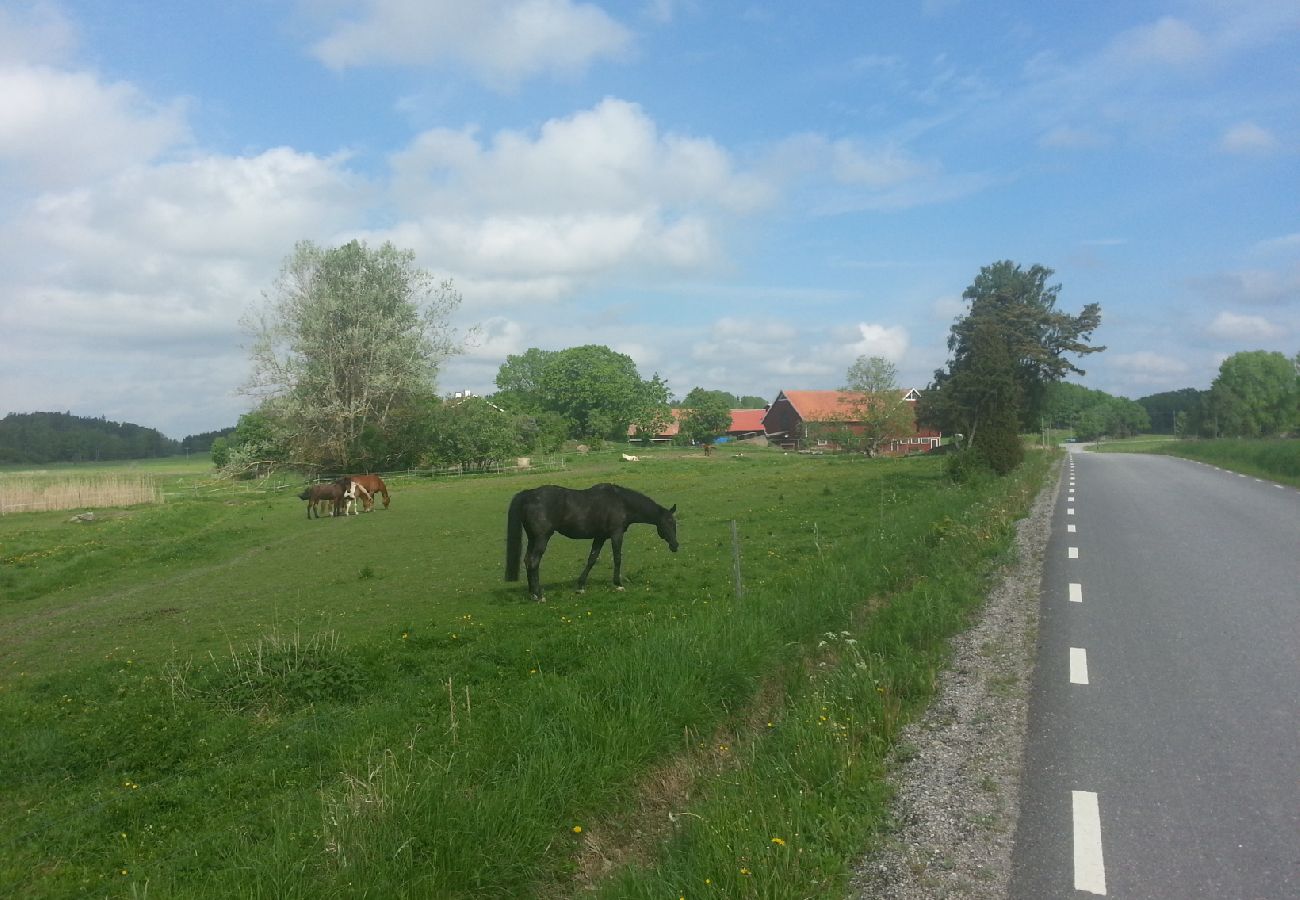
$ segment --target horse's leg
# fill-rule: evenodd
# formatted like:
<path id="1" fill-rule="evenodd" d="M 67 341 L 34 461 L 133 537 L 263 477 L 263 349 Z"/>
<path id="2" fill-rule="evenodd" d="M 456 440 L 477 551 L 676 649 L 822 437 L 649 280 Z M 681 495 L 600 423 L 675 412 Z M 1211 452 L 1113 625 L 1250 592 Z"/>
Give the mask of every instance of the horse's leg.
<path id="1" fill-rule="evenodd" d="M 611 537 L 612 550 L 614 565 L 614 574 L 613 581 L 616 590 L 621 591 L 624 589 L 622 584 L 621 575 L 622 547 L 624 532 L 620 531 L 616 531 Z"/>
<path id="2" fill-rule="evenodd" d="M 593 540 L 592 547 L 586 564 L 577 581 L 577 589 L 579 593 L 584 592 L 589 573 L 596 563 L 606 538 L 598 537 Z"/>
<path id="3" fill-rule="evenodd" d="M 528 543 L 525 555 L 525 562 L 529 586 L 530 596 L 539 602 L 544 600 L 540 579 L 540 563 L 548 542 L 550 535 L 545 533 L 535 536 L 531 532 L 528 536 Z"/>

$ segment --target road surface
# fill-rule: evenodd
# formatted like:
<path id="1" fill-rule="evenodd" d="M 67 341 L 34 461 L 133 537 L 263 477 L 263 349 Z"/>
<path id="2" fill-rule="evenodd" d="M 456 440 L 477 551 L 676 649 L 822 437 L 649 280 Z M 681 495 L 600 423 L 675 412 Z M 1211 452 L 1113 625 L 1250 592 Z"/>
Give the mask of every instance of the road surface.
<path id="1" fill-rule="evenodd" d="M 1300 898 L 1300 491 L 1172 457 L 1073 451 L 1062 482 L 1045 561 L 1038 661 L 1030 704 L 1029 738 L 1010 888 L 1015 900 L 1109 896 L 1121 898 Z"/>

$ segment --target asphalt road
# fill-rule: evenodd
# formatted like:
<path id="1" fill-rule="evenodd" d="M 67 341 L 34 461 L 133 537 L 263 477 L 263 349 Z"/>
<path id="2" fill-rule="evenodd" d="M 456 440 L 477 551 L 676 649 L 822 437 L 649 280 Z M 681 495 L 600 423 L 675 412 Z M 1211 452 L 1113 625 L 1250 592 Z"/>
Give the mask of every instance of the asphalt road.
<path id="1" fill-rule="evenodd" d="M 1300 898 L 1300 492 L 1173 457 L 1073 452 L 1062 481 L 1044 568 L 1042 613 L 1011 888 L 1015 900 L 1113 896 L 1127 900 Z"/>

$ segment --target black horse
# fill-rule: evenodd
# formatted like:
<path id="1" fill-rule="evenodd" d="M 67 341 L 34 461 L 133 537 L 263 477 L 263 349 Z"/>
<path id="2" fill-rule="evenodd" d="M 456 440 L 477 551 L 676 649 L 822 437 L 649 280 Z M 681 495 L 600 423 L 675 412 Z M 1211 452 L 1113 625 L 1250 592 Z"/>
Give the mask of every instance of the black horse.
<path id="1" fill-rule="evenodd" d="M 668 510 L 641 493 L 617 485 L 605 483 L 583 490 L 547 485 L 519 492 L 511 500 L 508 516 L 506 559 L 506 581 L 518 581 L 522 531 L 527 533 L 528 541 L 525 559 L 530 595 L 537 601 L 543 600 L 539 573 L 540 563 L 550 537 L 556 532 L 566 537 L 592 540 L 592 548 L 586 565 L 578 579 L 577 588 L 581 592 L 606 540 L 612 542 L 614 563 L 614 586 L 622 591 L 621 574 L 622 540 L 628 525 L 639 523 L 652 524 L 673 553 L 677 551 L 675 505 Z"/>

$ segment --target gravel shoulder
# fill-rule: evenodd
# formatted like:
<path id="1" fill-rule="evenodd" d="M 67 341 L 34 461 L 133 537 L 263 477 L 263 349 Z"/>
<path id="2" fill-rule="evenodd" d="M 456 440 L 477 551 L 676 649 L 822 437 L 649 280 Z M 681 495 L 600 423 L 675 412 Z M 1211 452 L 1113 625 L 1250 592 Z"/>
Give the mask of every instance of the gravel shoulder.
<path id="1" fill-rule="evenodd" d="M 942 898 L 1002 900 L 1008 896 L 1012 850 L 1019 811 L 1020 780 L 1027 730 L 1028 699 L 1035 660 L 1043 558 L 1058 492 L 1060 472 L 1038 496 L 1028 516 L 1018 523 L 1014 557 L 991 592 L 977 624 L 954 639 L 952 665 L 943 677 L 935 700 L 922 718 L 903 730 L 893 761 L 895 831 L 859 865 L 848 896 L 865 900 L 935 900 Z"/>

